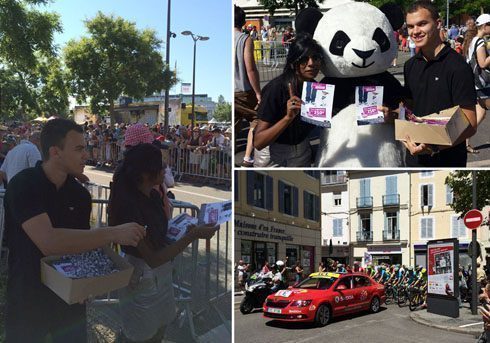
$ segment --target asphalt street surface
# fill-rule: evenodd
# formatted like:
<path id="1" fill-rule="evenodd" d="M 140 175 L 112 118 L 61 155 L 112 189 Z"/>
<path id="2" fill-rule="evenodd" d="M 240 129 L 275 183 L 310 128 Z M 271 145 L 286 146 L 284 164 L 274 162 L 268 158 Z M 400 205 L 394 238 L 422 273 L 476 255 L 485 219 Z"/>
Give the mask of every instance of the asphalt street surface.
<path id="1" fill-rule="evenodd" d="M 487 111 L 486 119 L 479 125 L 477 134 L 470 139 L 470 144 L 481 152 L 477 154 L 468 154 L 468 162 L 467 167 L 471 168 L 486 167 L 490 167 L 490 111 Z M 262 65 L 262 62 L 258 62 L 258 66 L 261 82 L 261 86 L 263 87 L 273 78 L 280 74 L 285 64 L 281 63 L 276 67 L 266 66 Z M 243 158 L 248 130 L 248 126 L 244 126 L 237 136 L 235 143 L 235 163 L 237 166 L 242 162 Z M 403 84 L 404 83 L 403 74 L 403 65 L 410 58 L 409 53 L 399 52 L 396 67 L 391 67 L 387 70 Z M 319 140 L 314 137 L 311 142 L 315 151 L 318 146 Z M 322 78 L 320 75 L 316 78 L 319 80 Z"/>
<path id="2" fill-rule="evenodd" d="M 410 313 L 409 308 L 400 308 L 396 305 L 382 306 L 381 311 L 375 314 L 361 313 L 335 318 L 326 327 L 319 327 L 306 323 L 285 323 L 263 317 L 260 309 L 245 316 L 240 312 L 236 303 L 239 297 L 235 297 L 235 308 L 234 313 L 235 317 L 235 342 L 239 343 L 272 342 L 290 343 L 297 342 L 305 343 L 310 342 L 355 343 L 393 342 L 415 343 L 475 343 L 474 336 L 440 330 L 416 323 L 408 317 Z"/>

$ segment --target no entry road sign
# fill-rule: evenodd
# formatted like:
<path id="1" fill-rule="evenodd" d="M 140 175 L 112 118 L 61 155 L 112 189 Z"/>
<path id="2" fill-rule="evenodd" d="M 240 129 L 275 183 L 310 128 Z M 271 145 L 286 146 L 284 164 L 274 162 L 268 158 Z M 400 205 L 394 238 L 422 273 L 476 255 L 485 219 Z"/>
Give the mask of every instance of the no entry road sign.
<path id="1" fill-rule="evenodd" d="M 483 220 L 483 216 L 481 212 L 478 210 L 474 209 L 467 212 L 464 217 L 464 222 L 465 226 L 469 229 L 474 229 L 478 228 L 481 224 Z"/>

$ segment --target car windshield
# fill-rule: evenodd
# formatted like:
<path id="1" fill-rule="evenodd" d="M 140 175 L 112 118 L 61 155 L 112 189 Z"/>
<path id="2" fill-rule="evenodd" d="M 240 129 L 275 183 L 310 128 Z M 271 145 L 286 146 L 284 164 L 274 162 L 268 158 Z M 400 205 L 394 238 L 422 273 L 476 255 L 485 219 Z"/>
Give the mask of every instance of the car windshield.
<path id="1" fill-rule="evenodd" d="M 303 281 L 298 285 L 294 288 L 309 289 L 315 289 L 324 290 L 329 289 L 332 284 L 336 281 L 336 278 L 330 278 L 324 277 L 320 278 L 316 277 L 309 277 Z"/>

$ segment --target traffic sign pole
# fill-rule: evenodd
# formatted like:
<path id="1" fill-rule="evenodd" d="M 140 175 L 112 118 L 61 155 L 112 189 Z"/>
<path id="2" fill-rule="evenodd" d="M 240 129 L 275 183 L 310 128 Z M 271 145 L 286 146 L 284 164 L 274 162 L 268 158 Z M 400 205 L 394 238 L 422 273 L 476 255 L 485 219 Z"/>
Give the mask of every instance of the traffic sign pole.
<path id="1" fill-rule="evenodd" d="M 472 280 L 472 292 L 471 311 L 472 315 L 477 315 L 477 299 L 478 295 L 477 286 L 477 273 L 476 269 L 477 259 L 477 232 L 475 228 L 472 231 Z M 477 208 L 477 196 L 476 183 L 477 179 L 476 175 L 476 171 L 472 171 L 472 200 L 473 204 L 472 208 L 475 209 Z"/>

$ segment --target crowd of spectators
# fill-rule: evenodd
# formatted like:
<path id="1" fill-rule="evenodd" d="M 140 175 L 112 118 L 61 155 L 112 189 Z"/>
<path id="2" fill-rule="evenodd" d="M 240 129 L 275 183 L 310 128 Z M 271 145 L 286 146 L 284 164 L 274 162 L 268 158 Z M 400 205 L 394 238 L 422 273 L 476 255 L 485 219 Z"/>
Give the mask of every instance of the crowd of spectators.
<path id="1" fill-rule="evenodd" d="M 208 125 L 197 126 L 193 128 L 180 125 L 171 126 L 167 135 L 164 134 L 164 125 L 159 123 L 154 125 L 145 124 L 152 132 L 154 140 L 159 141 L 162 149 L 166 150 L 167 162 L 172 169 L 195 179 L 206 176 L 217 179 L 219 183 L 231 178 L 231 128 Z M 98 167 L 115 168 L 118 162 L 122 159 L 125 148 L 125 143 L 124 139 L 127 128 L 135 124 L 116 123 L 112 126 L 104 123 L 91 123 L 87 122 L 83 125 L 89 160 L 85 163 Z M 23 139 L 29 138 L 32 132 L 41 130 L 43 123 L 17 123 L 7 125 L 0 125 L 0 166 L 9 151 Z"/>

